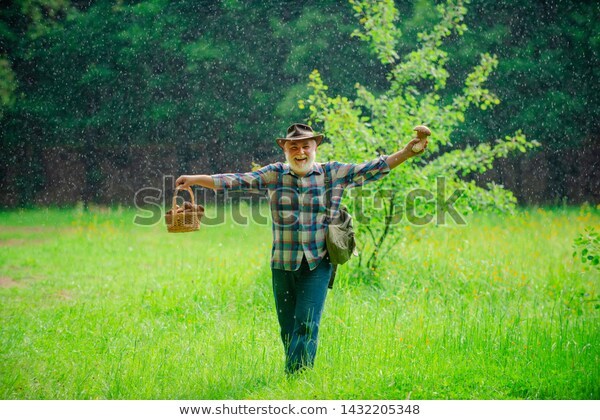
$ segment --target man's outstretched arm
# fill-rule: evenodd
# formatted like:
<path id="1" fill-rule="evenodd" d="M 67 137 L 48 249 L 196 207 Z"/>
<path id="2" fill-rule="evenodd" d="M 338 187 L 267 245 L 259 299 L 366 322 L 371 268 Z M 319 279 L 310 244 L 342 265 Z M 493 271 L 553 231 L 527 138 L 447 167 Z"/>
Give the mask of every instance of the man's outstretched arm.
<path id="1" fill-rule="evenodd" d="M 277 178 L 277 164 L 271 164 L 251 172 L 243 173 L 228 173 L 208 175 L 182 175 L 176 181 L 176 187 L 189 187 L 196 185 L 215 190 L 221 190 L 226 189 L 232 191 L 253 191 L 258 192 L 275 182 Z"/>
<path id="2" fill-rule="evenodd" d="M 176 179 L 176 187 L 184 188 L 188 188 L 194 185 L 198 185 L 207 188 L 216 189 L 216 187 L 212 176 L 208 175 L 183 175 Z"/>
<path id="3" fill-rule="evenodd" d="M 387 157 L 386 162 L 389 165 L 390 169 L 393 169 L 408 159 L 421 154 L 424 153 L 427 146 L 427 141 L 426 141 L 423 149 L 419 152 L 413 152 L 412 147 L 416 144 L 422 140 L 418 138 L 414 138 L 402 149 Z"/>

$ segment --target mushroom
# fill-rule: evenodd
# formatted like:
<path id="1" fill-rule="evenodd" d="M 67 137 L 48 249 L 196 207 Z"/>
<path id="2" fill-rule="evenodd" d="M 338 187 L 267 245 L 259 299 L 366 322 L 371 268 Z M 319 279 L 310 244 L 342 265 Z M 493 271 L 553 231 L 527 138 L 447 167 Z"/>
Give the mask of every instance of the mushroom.
<path id="1" fill-rule="evenodd" d="M 427 141 L 427 137 L 431 135 L 431 132 L 429 128 L 423 125 L 415 126 L 413 130 L 417 132 L 417 136 L 420 141 L 417 143 L 413 145 L 412 150 L 414 153 L 418 153 L 423 150 L 425 146 L 425 142 Z"/>
<path id="2" fill-rule="evenodd" d="M 179 205 L 176 205 L 175 209 L 172 208 L 167 211 L 166 214 L 167 215 L 172 215 L 173 213 L 178 211 L 180 207 Z"/>

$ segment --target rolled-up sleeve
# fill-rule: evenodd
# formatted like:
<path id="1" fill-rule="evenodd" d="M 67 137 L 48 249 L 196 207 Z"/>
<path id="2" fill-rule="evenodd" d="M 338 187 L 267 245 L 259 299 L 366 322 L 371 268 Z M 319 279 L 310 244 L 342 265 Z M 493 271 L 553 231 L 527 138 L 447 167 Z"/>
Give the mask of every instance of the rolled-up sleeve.
<path id="1" fill-rule="evenodd" d="M 345 188 L 351 188 L 360 186 L 380 179 L 390 172 L 391 169 L 386 160 L 388 156 L 381 156 L 376 159 L 358 164 L 353 164 L 334 162 L 334 177 L 336 186 L 341 186 Z"/>
<path id="2" fill-rule="evenodd" d="M 242 173 L 233 173 L 217 174 L 211 176 L 215 185 L 215 189 L 221 190 L 238 191 L 244 190 L 245 191 L 263 191 L 276 181 L 277 177 L 277 165 L 271 164 L 252 172 Z"/>

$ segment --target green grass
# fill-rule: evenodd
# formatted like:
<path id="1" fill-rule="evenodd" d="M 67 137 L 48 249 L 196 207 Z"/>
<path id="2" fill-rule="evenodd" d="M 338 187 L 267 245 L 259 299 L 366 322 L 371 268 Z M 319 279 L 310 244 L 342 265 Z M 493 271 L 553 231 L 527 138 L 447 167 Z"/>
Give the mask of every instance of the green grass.
<path id="1" fill-rule="evenodd" d="M 572 258 L 572 240 L 587 226 L 600 226 L 598 208 L 523 209 L 513 216 L 477 215 L 463 228 L 405 229 L 405 239 L 383 263 L 377 281 L 350 281 L 351 266 L 343 266 L 326 303 L 315 369 L 292 379 L 285 376 L 271 289 L 269 261 L 271 235 L 269 226 L 237 226 L 230 223 L 188 234 L 167 234 L 165 226 L 141 227 L 133 225 L 133 210 L 32 210 L 0 213 L 0 399 L 525 399 L 600 399 L 600 273 L 588 270 Z"/>

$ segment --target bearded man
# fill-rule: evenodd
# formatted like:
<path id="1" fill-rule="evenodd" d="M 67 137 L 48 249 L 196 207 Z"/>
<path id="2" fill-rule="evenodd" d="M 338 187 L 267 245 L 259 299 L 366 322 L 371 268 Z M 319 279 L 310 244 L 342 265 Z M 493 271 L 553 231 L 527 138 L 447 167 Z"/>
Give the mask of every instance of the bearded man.
<path id="1" fill-rule="evenodd" d="M 177 188 L 185 188 L 196 185 L 217 190 L 255 190 L 268 191 L 272 217 L 273 240 L 271 258 L 272 284 L 281 337 L 286 357 L 285 371 L 290 374 L 313 366 L 317 350 L 319 327 L 332 270 L 326 247 L 325 237 L 328 226 L 326 195 L 326 173 L 331 181 L 331 188 L 336 191 L 359 186 L 380 179 L 401 163 L 423 152 L 428 142 L 420 152 L 414 152 L 411 148 L 422 140 L 416 137 L 403 148 L 390 156 L 381 156 L 371 161 L 358 164 L 337 162 L 315 163 L 317 149 L 323 139 L 323 135 L 314 132 L 310 126 L 303 124 L 293 124 L 288 129 L 285 137 L 275 139 L 285 154 L 287 163 L 272 163 L 253 172 L 209 175 L 182 175 L 176 181 Z M 336 198 L 332 198 L 329 211 L 334 215 L 339 210 L 341 195 Z"/>

